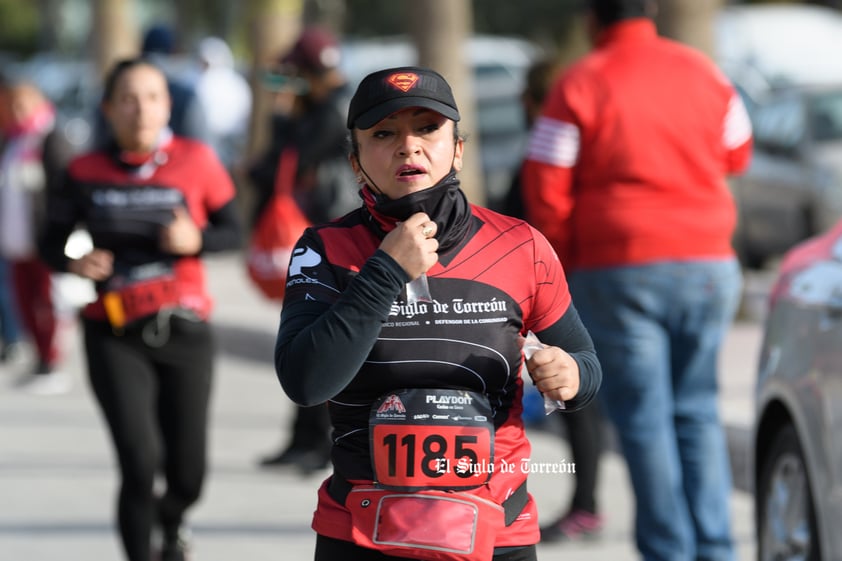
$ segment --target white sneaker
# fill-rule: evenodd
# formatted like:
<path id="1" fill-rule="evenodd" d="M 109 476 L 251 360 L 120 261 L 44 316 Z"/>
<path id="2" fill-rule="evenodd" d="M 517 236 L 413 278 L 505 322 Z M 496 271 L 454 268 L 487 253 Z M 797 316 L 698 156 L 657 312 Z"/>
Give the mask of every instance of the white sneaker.
<path id="1" fill-rule="evenodd" d="M 30 374 L 19 380 L 17 386 L 20 390 L 30 394 L 43 396 L 64 394 L 70 391 L 72 384 L 71 378 L 67 373 L 60 371 L 54 371 L 46 374 Z"/>

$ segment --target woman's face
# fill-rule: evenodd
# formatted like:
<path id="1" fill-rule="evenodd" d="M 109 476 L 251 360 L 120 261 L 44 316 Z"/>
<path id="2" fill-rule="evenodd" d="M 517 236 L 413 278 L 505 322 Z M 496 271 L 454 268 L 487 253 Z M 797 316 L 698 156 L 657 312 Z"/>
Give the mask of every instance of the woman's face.
<path id="1" fill-rule="evenodd" d="M 390 199 L 395 199 L 433 186 L 453 169 L 459 171 L 462 166 L 463 140 L 454 138 L 454 122 L 434 111 L 417 107 L 411 107 L 392 114 L 369 129 L 354 129 L 358 150 L 358 158 L 352 157 L 351 162 L 355 172 L 364 176 L 366 180 Z"/>
<path id="2" fill-rule="evenodd" d="M 169 121 L 171 105 L 165 76 L 157 69 L 151 66 L 142 64 L 128 69 L 118 78 L 111 96 L 103 102 L 103 111 L 110 124 L 117 142 L 123 150 L 139 152 L 151 151 L 155 146 L 161 132 Z"/>

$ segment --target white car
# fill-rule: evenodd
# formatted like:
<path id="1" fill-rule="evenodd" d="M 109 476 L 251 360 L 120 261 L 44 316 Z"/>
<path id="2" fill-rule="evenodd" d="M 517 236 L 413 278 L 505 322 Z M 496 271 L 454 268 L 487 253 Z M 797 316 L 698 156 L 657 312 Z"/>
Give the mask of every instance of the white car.
<path id="1" fill-rule="evenodd" d="M 774 4 L 732 5 L 722 8 L 717 15 L 715 25 L 716 60 L 729 76 L 755 94 L 762 94 L 763 87 L 791 84 L 812 85 L 842 82 L 842 58 L 836 55 L 842 47 L 842 11 L 815 5 L 778 3 Z"/>
<path id="2" fill-rule="evenodd" d="M 750 268 L 762 268 L 801 240 L 826 231 L 842 216 L 842 92 L 842 58 L 834 55 L 842 50 L 842 12 L 822 6 L 795 4 L 728 5 L 719 12 L 716 21 L 716 60 L 740 92 L 749 112 L 755 135 L 754 153 L 749 170 L 730 181 L 740 214 L 734 242 L 743 265 Z"/>

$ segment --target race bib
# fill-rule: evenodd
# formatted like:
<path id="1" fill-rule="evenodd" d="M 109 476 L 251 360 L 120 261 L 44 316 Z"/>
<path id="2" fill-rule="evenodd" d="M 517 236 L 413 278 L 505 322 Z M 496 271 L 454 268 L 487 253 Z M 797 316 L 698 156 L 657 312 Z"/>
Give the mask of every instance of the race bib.
<path id="1" fill-rule="evenodd" d="M 494 427 L 490 404 L 483 394 L 471 391 L 442 389 L 403 389 L 383 396 L 374 403 L 369 417 L 371 458 L 377 485 L 384 488 L 405 491 L 415 491 L 425 489 L 455 490 L 476 488 L 486 483 L 492 475 L 494 454 Z"/>

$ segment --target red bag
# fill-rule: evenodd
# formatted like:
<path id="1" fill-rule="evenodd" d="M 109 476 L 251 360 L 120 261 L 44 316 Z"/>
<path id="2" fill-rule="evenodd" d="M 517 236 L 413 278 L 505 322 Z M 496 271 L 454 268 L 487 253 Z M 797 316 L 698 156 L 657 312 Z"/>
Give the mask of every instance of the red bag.
<path id="1" fill-rule="evenodd" d="M 345 503 L 352 516 L 352 538 L 357 545 L 380 551 L 384 554 L 428 561 L 487 561 L 492 558 L 496 533 L 505 527 L 504 508 L 487 499 L 468 493 L 433 490 L 403 493 L 363 485 L 352 488 Z"/>
<path id="2" fill-rule="evenodd" d="M 247 252 L 247 270 L 250 278 L 265 297 L 271 300 L 283 300 L 290 257 L 295 245 L 305 229 L 311 225 L 292 196 L 292 190 L 297 167 L 297 151 L 289 148 L 282 151 L 276 175 L 274 193 L 266 208 L 262 212 L 252 233 Z"/>

